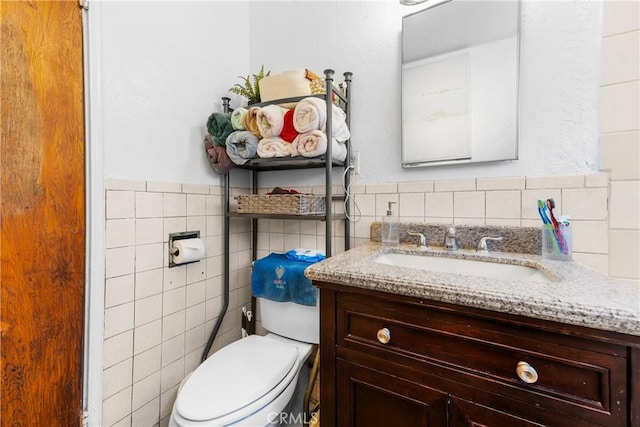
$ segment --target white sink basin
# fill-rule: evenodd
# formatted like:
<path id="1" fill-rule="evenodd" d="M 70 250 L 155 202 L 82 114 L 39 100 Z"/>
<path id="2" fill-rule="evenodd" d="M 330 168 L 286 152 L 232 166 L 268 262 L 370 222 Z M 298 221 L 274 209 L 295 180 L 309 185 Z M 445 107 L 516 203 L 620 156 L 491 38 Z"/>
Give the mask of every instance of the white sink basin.
<path id="1" fill-rule="evenodd" d="M 513 280 L 525 280 L 543 282 L 551 281 L 545 275 L 535 268 L 525 266 L 454 258 L 438 257 L 426 255 L 388 253 L 377 255 L 372 261 L 393 266 L 407 267 L 442 273 L 451 273 L 500 279 Z"/>

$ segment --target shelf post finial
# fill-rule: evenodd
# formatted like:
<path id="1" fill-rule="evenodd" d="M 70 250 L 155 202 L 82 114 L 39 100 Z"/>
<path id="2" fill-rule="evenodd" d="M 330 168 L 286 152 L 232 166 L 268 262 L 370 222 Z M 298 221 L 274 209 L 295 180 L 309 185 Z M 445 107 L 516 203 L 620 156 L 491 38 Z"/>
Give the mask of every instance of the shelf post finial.
<path id="1" fill-rule="evenodd" d="M 324 72 L 326 81 L 327 80 L 333 80 L 333 77 L 335 73 L 335 71 L 331 69 L 325 69 Z"/>

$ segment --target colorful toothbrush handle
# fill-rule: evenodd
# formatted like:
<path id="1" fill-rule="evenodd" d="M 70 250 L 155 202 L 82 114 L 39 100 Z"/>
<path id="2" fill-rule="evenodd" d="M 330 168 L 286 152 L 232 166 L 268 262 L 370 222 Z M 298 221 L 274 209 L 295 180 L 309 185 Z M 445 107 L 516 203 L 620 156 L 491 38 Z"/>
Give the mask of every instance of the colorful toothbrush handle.
<path id="1" fill-rule="evenodd" d="M 553 199 L 546 199 L 546 207 L 549 212 L 549 216 L 553 225 L 554 232 L 557 241 L 561 249 L 563 254 L 568 254 L 568 248 L 561 230 L 560 229 L 557 221 L 553 213 L 553 208 L 555 207 L 555 203 Z"/>
<path id="2" fill-rule="evenodd" d="M 545 212 L 546 206 L 545 202 L 541 200 L 538 200 L 538 212 L 543 222 L 543 224 L 549 224 L 550 222 Z"/>
<path id="3" fill-rule="evenodd" d="M 558 223 L 553 214 L 553 209 L 555 205 L 553 199 L 547 199 L 546 202 L 546 206 L 549 212 L 549 215 L 555 229 L 558 229 Z"/>

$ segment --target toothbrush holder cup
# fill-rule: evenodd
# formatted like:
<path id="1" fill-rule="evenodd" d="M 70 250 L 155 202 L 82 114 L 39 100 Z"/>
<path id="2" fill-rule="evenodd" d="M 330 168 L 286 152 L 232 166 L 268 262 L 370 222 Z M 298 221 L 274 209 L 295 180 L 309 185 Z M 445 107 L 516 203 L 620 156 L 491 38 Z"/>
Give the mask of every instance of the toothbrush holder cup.
<path id="1" fill-rule="evenodd" d="M 572 258 L 572 231 L 571 227 L 563 224 L 558 224 L 558 228 L 554 228 L 552 224 L 546 224 L 542 229 L 542 257 L 546 259 L 565 261 L 570 261 Z"/>

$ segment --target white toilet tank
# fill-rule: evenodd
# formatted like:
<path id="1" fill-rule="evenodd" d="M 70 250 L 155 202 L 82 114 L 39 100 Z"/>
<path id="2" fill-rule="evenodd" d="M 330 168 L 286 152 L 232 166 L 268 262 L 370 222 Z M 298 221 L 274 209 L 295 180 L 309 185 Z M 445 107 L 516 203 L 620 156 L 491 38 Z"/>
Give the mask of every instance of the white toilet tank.
<path id="1" fill-rule="evenodd" d="M 262 326 L 267 330 L 278 335 L 286 337 L 295 340 L 315 344 L 319 344 L 319 297 L 316 306 L 307 306 L 298 304 L 291 302 L 279 302 L 261 298 L 257 298 L 259 305 Z"/>

